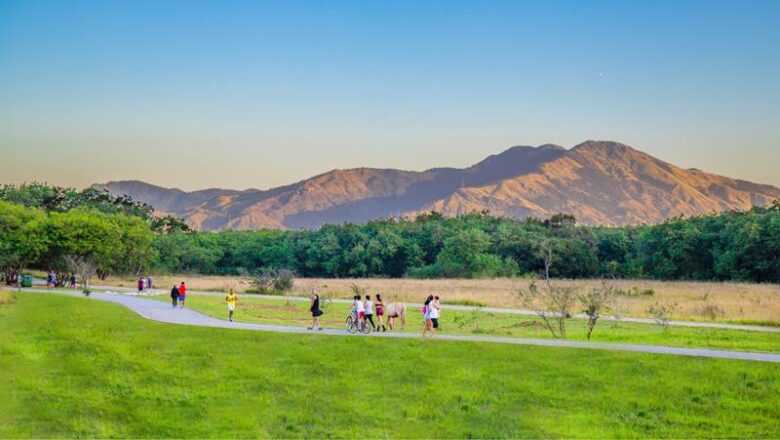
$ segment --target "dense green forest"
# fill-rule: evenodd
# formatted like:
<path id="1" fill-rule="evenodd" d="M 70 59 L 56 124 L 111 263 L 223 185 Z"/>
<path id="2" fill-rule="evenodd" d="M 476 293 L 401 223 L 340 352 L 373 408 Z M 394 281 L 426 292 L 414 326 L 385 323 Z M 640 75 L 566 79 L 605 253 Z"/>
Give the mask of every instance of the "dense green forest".
<path id="1" fill-rule="evenodd" d="M 155 219 L 151 207 L 93 189 L 78 191 L 41 185 L 3 186 L 0 195 L 0 227 L 0 262 L 7 279 L 27 267 L 71 271 L 74 259 L 91 262 L 99 276 L 114 273 L 139 273 L 147 270 L 209 274 L 250 274 L 262 269 L 287 268 L 304 277 L 488 277 L 517 276 L 543 272 L 546 255 L 552 260 L 551 276 L 568 278 L 603 277 L 780 282 L 780 203 L 743 212 L 672 219 L 657 225 L 618 227 L 579 227 L 572 216 L 558 215 L 547 220 L 499 218 L 482 212 L 452 218 L 431 212 L 412 220 L 386 219 L 360 224 L 326 225 L 316 230 L 296 231 L 267 230 L 253 231 L 191 232 L 176 218 Z"/>

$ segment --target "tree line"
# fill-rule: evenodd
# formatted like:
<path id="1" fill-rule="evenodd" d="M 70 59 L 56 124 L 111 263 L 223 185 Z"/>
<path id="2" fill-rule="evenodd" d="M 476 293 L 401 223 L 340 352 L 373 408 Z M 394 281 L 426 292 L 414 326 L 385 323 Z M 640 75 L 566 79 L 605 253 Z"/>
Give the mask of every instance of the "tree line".
<path id="1" fill-rule="evenodd" d="M 408 277 L 429 278 L 452 277 L 506 277 L 546 273 L 555 278 L 595 278 L 600 277 L 780 282 L 780 201 L 770 206 L 713 215 L 671 219 L 656 225 L 613 227 L 577 226 L 575 217 L 560 214 L 546 220 L 530 219 L 521 220 L 476 213 L 453 217 L 428 212 L 413 219 L 383 219 L 361 224 L 325 225 L 315 230 L 291 231 L 280 230 L 192 232 L 176 217 L 155 217 L 151 207 L 92 188 L 80 191 L 39 184 L 0 187 L 0 262 L 6 282 L 13 282 L 26 267 L 74 273 L 78 268 L 102 277 L 112 273 L 139 273 L 146 270 L 225 275 L 249 275 L 271 269 L 288 269 L 303 277 Z"/>
<path id="2" fill-rule="evenodd" d="M 325 225 L 316 230 L 298 231 L 263 230 L 157 235 L 154 245 L 159 254 L 158 267 L 169 272 L 193 272 L 209 274 L 250 274 L 259 268 L 285 268 L 305 277 L 408 277 L 429 278 L 452 277 L 507 277 L 550 272 L 549 276 L 557 278 L 648 278 L 670 280 L 734 280 L 758 282 L 780 282 L 780 202 L 768 207 L 757 207 L 745 212 L 736 211 L 715 215 L 671 219 L 656 225 L 616 227 L 579 227 L 572 216 L 558 215 L 544 221 L 533 219 L 518 220 L 477 213 L 453 217 L 432 213 L 421 215 L 414 219 L 383 219 L 361 224 Z"/>

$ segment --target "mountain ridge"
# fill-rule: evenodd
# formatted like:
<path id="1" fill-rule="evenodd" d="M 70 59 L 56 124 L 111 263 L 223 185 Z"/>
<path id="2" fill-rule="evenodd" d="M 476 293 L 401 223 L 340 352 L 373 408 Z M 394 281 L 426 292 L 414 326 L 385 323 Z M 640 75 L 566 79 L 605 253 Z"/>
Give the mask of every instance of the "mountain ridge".
<path id="1" fill-rule="evenodd" d="M 108 182 L 94 185 L 116 194 L 120 193 L 149 204 L 162 214 L 172 214 L 181 217 L 193 228 L 203 230 L 274 228 L 288 229 L 315 228 L 326 223 L 361 222 L 384 217 L 410 216 L 430 211 L 451 215 L 487 210 L 494 214 L 521 218 L 531 216 L 543 218 L 559 213 L 572 214 L 585 224 L 621 225 L 658 222 L 670 217 L 712 213 L 732 209 L 746 209 L 754 205 L 765 205 L 780 197 L 780 188 L 712 174 L 694 168 L 684 169 L 618 142 L 588 140 L 568 149 L 551 143 L 538 146 L 514 146 L 466 168 L 439 167 L 421 171 L 408 171 L 389 168 L 369 168 L 335 169 L 291 184 L 265 190 L 255 189 L 237 190 L 213 188 L 189 192 L 161 187 L 136 180 Z"/>

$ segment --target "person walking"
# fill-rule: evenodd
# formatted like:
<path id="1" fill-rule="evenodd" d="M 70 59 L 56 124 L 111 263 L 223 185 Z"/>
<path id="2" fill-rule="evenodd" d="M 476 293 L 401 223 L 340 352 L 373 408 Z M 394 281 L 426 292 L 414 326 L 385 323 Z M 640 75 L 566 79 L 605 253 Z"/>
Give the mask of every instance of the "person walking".
<path id="1" fill-rule="evenodd" d="M 377 320 L 377 331 L 381 327 L 382 331 L 386 333 L 386 328 L 383 321 L 384 309 L 384 305 L 380 294 L 376 294 L 376 300 L 375 304 Z"/>
<path id="2" fill-rule="evenodd" d="M 152 279 L 151 275 L 149 275 L 146 280 L 146 285 L 147 289 L 151 290 L 152 288 Z"/>
<path id="3" fill-rule="evenodd" d="M 49 273 L 47 276 L 47 286 L 50 290 L 51 289 L 55 288 L 57 284 L 57 278 L 56 273 L 52 270 L 51 269 Z"/>
<path id="4" fill-rule="evenodd" d="M 72 273 L 70 277 L 70 287 L 71 289 L 75 289 L 77 284 L 76 281 L 77 281 L 76 277 L 74 273 Z"/>
<path id="5" fill-rule="evenodd" d="M 186 282 L 182 281 L 179 287 L 179 297 L 178 297 L 180 305 L 180 308 L 185 308 L 186 292 L 186 288 L 185 283 Z"/>
<path id="6" fill-rule="evenodd" d="M 235 293 L 231 287 L 227 296 L 226 297 L 226 301 L 228 306 L 229 316 L 229 321 L 233 323 L 233 317 L 237 300 L 238 302 L 238 297 Z"/>
<path id="7" fill-rule="evenodd" d="M 440 315 L 441 307 L 438 296 L 434 296 L 433 300 L 430 304 L 430 309 L 431 328 L 431 332 L 432 336 L 434 335 L 439 326 L 439 319 Z"/>
<path id="8" fill-rule="evenodd" d="M 138 294 L 144 293 L 143 292 L 145 285 L 143 278 L 139 278 L 137 284 L 138 290 Z"/>
<path id="9" fill-rule="evenodd" d="M 370 295 L 365 295 L 365 302 L 364 306 L 365 308 L 364 319 L 370 322 L 372 329 L 376 330 L 376 326 L 373 319 L 373 303 L 371 299 Z"/>
<path id="10" fill-rule="evenodd" d="M 365 312 L 365 308 L 360 296 L 356 294 L 353 298 L 353 311 L 352 309 L 353 318 L 357 319 L 358 328 L 362 328 Z"/>
<path id="11" fill-rule="evenodd" d="M 424 326 L 422 336 L 426 338 L 426 333 L 430 333 L 430 337 L 433 337 L 433 331 L 431 317 L 430 315 L 431 311 L 431 303 L 433 300 L 433 296 L 429 294 L 429 296 L 425 301 L 421 311 L 423 315 Z"/>
<path id="12" fill-rule="evenodd" d="M 320 324 L 319 317 L 325 313 L 320 309 L 320 299 L 315 289 L 312 289 L 310 299 L 310 311 L 312 315 L 312 325 L 306 329 L 309 330 L 314 330 L 315 328 L 319 331 L 323 331 Z"/>
<path id="13" fill-rule="evenodd" d="M 176 309 L 178 301 L 179 295 L 179 291 L 178 286 L 174 284 L 172 289 L 171 290 L 170 295 L 172 302 L 172 307 Z"/>

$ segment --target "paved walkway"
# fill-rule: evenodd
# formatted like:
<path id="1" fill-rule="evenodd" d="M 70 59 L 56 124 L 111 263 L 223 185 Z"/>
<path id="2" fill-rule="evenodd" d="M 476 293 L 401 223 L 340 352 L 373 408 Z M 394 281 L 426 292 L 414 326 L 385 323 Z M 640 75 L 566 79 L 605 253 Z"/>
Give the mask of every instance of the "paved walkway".
<path id="1" fill-rule="evenodd" d="M 689 321 L 669 321 L 669 325 L 676 326 L 706 328 L 714 328 L 738 330 L 777 333 L 780 333 L 780 327 L 736 324 Z M 445 304 L 445 308 L 453 310 L 477 310 L 485 312 L 521 315 L 536 315 L 536 312 L 530 310 L 450 305 Z M 647 318 L 603 316 L 599 319 L 614 321 L 656 324 L 655 320 Z M 287 299 L 295 301 L 309 301 L 308 297 L 292 296 L 280 296 L 251 294 L 252 297 L 256 297 L 276 299 Z M 93 286 L 93 289 L 122 292 L 135 292 L 136 289 L 124 287 L 104 286 Z M 188 294 L 211 296 L 224 296 L 225 293 L 188 290 Z M 168 294 L 167 290 L 152 289 L 151 293 L 158 294 Z M 408 308 L 417 309 L 423 304 L 406 303 Z M 343 299 L 332 299 L 336 303 L 351 303 L 351 300 Z M 574 314 L 572 318 L 587 319 L 585 314 Z"/>
<path id="2" fill-rule="evenodd" d="M 94 293 L 89 297 L 94 300 L 98 300 L 120 304 L 151 320 L 175 324 L 263 331 L 285 333 L 306 333 L 319 335 L 336 336 L 394 338 L 422 338 L 418 333 L 373 333 L 369 335 L 352 335 L 344 330 L 327 329 L 313 332 L 300 327 L 233 322 L 210 317 L 189 309 L 173 309 L 169 303 L 133 295 L 114 293 Z M 550 339 L 517 338 L 456 335 L 437 335 L 436 340 L 452 340 L 557 347 L 596 349 L 658 354 L 772 362 L 780 362 L 780 354 L 703 349 L 631 344 L 603 343 Z M 58 291 L 57 294 L 83 297 L 82 293 Z M 45 293 L 46 291 L 26 289 L 26 291 Z"/>

